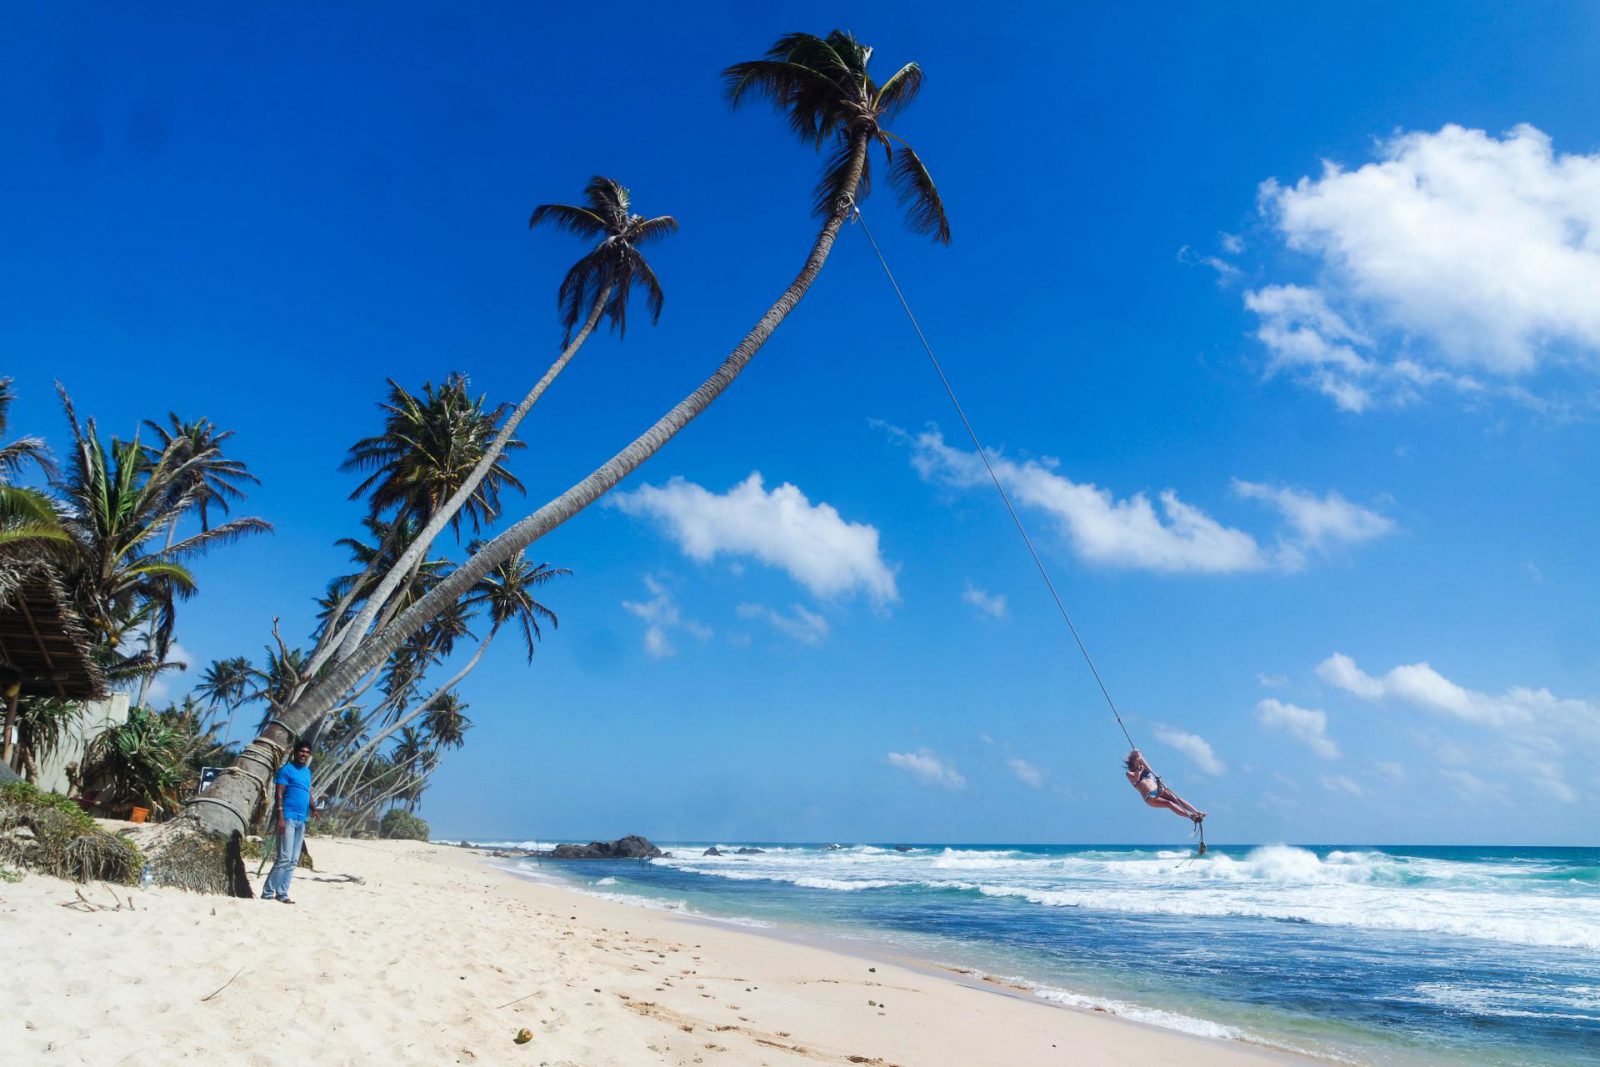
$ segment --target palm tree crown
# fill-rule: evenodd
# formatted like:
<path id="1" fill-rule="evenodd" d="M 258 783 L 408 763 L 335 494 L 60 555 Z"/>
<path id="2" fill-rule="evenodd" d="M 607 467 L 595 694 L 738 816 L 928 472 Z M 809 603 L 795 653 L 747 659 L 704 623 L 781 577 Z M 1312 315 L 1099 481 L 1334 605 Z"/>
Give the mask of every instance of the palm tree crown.
<path id="1" fill-rule="evenodd" d="M 917 63 L 907 63 L 879 86 L 866 71 L 872 52 L 846 31 L 834 30 L 824 38 L 798 32 L 782 36 L 762 59 L 736 63 L 723 71 L 726 96 L 735 108 L 751 98 L 766 98 L 787 116 L 793 132 L 820 150 L 832 141 L 833 149 L 816 191 L 815 212 L 826 218 L 839 209 L 841 202 L 858 194 L 850 178 L 852 159 L 860 142 L 877 143 L 884 152 L 890 178 L 912 229 L 947 245 L 952 235 L 941 197 L 926 168 L 909 144 L 882 125 L 909 106 L 922 86 L 923 74 Z M 863 197 L 870 191 L 871 175 L 869 161 L 863 165 L 858 190 Z"/>
<path id="2" fill-rule="evenodd" d="M 213 506 L 225 514 L 230 510 L 230 501 L 242 499 L 245 494 L 239 483 L 259 484 L 259 480 L 241 461 L 228 458 L 222 452 L 222 445 L 234 436 L 234 431 L 217 428 L 208 418 L 186 423 L 174 413 L 169 412 L 167 426 L 147 419 L 143 424 L 153 432 L 160 443 L 159 447 L 146 447 L 152 465 L 168 452 L 180 455 L 186 460 L 183 475 L 174 480 L 173 492 L 185 495 L 198 512 L 202 531 L 209 530 L 209 511 Z"/>
<path id="3" fill-rule="evenodd" d="M 572 574 L 571 569 L 552 566 L 546 563 L 530 563 L 523 551 L 518 551 L 484 575 L 464 600 L 468 605 L 487 605 L 492 635 L 508 623 L 515 622 L 522 633 L 528 660 L 533 658 L 537 641 L 542 638 L 541 620 L 554 627 L 560 625 L 556 614 L 532 595 L 535 588 L 555 578 Z M 482 546 L 474 544 L 472 550 Z"/>
<path id="4" fill-rule="evenodd" d="M 633 283 L 644 285 L 652 323 L 659 320 L 665 298 L 657 278 L 638 248 L 678 230 L 678 222 L 671 216 L 648 218 L 632 213 L 629 191 L 613 179 L 596 175 L 586 187 L 584 205 L 544 204 L 535 208 L 529 220 L 530 228 L 546 222 L 579 236 L 599 241 L 595 248 L 570 268 L 557 293 L 566 335 L 563 346 L 597 300 L 605 299 L 602 311 L 620 335 L 625 335 L 626 307 Z"/>
<path id="5" fill-rule="evenodd" d="M 506 405 L 488 409 L 484 396 L 471 397 L 465 375 L 451 373 L 440 387 L 425 382 L 421 396 L 414 395 L 391 379 L 388 402 L 379 405 L 386 418 L 383 433 L 355 442 L 341 471 L 371 471 L 351 495 L 351 499 L 368 498 L 370 515 L 377 516 L 393 511 L 398 517 L 425 523 L 465 483 L 496 436 Z M 458 533 L 463 517 L 470 521 L 474 530 L 500 513 L 500 491 L 507 487 L 522 491 L 523 485 L 497 460 L 450 523 Z M 505 444 L 506 451 L 523 448 L 522 442 L 512 439 Z"/>

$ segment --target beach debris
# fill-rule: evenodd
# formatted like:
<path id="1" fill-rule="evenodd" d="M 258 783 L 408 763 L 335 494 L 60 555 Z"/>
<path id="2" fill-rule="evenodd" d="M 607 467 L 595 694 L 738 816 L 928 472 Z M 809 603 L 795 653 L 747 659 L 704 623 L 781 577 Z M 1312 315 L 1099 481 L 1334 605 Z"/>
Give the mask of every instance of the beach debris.
<path id="1" fill-rule="evenodd" d="M 241 966 L 221 987 L 206 996 L 201 998 L 201 1002 L 207 1002 L 213 999 L 229 986 L 242 973 L 243 967 Z"/>
<path id="2" fill-rule="evenodd" d="M 501 1010 L 522 1002 L 540 994 L 536 991 L 499 1006 L 494 1010 Z"/>
<path id="3" fill-rule="evenodd" d="M 516 1033 L 513 1039 L 514 1043 L 520 1045 L 529 1043 L 533 1037 L 532 1031 L 527 1028 L 521 1028 Z"/>

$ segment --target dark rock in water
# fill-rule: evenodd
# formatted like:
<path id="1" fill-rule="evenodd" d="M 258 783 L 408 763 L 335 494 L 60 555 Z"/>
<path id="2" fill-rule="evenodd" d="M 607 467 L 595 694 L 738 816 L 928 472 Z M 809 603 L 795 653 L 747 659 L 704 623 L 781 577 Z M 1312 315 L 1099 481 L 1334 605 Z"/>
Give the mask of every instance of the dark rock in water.
<path id="1" fill-rule="evenodd" d="M 765 850 L 758 848 L 746 847 L 742 847 L 735 850 L 735 854 L 740 855 L 764 854 Z"/>
<path id="2" fill-rule="evenodd" d="M 835 851 L 842 850 L 844 846 L 837 844 L 831 844 L 824 847 L 821 851 Z"/>
<path id="3" fill-rule="evenodd" d="M 702 856 L 720 856 L 724 854 L 716 847 L 713 846 L 703 851 Z"/>
<path id="4" fill-rule="evenodd" d="M 663 856 L 663 851 L 646 839 L 637 835 L 630 835 L 611 842 L 594 841 L 586 845 L 560 845 L 547 852 L 533 853 L 536 857 L 561 860 L 654 858 Z"/>
<path id="5" fill-rule="evenodd" d="M 895 852 L 908 852 L 913 850 L 914 846 L 900 845 L 893 846 Z"/>

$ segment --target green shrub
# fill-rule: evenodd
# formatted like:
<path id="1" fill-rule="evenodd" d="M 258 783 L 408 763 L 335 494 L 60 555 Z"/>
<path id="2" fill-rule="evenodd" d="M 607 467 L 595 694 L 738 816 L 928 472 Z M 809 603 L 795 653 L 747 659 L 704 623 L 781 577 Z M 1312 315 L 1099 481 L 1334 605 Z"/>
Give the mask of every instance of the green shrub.
<path id="1" fill-rule="evenodd" d="M 394 809 L 386 813 L 380 824 L 380 836 L 386 838 L 428 841 L 430 834 L 428 824 L 413 814 L 401 809 Z"/>
<path id="2" fill-rule="evenodd" d="M 103 782 L 107 795 L 104 801 L 129 803 L 156 811 L 175 811 L 180 806 L 177 797 L 184 778 L 184 735 L 159 714 L 138 707 L 130 708 L 127 721 L 108 728 L 91 742 L 85 754 L 83 773 L 85 782 Z"/>
<path id="3" fill-rule="evenodd" d="M 44 792 L 26 783 L 9 783 L 0 787 L 0 861 L 60 877 L 83 881 L 94 879 L 129 885 L 138 883 L 144 860 L 138 848 L 128 840 L 104 831 L 72 801 L 56 794 Z"/>

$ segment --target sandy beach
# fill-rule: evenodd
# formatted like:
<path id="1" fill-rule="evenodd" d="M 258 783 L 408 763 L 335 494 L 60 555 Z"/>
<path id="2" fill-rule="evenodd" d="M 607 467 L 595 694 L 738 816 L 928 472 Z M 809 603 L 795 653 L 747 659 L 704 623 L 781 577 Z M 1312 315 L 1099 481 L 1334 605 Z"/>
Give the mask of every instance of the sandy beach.
<path id="1" fill-rule="evenodd" d="M 652 1064 L 896 1064 L 906 1067 L 1057 1064 L 1262 1064 L 1287 1058 L 1245 1045 L 1191 1037 L 1104 1015 L 1054 1006 L 1007 987 L 849 955 L 527 882 L 472 850 L 410 842 L 313 839 L 317 870 L 297 873 L 294 905 L 65 882 L 36 874 L 0 887 L 0 931 L 11 963 L 0 975 L 0 1062 L 22 1064 L 283 1063 L 524 1063 L 546 1067 Z M 534 1035 L 524 1046 L 512 1041 L 522 1027 Z"/>

